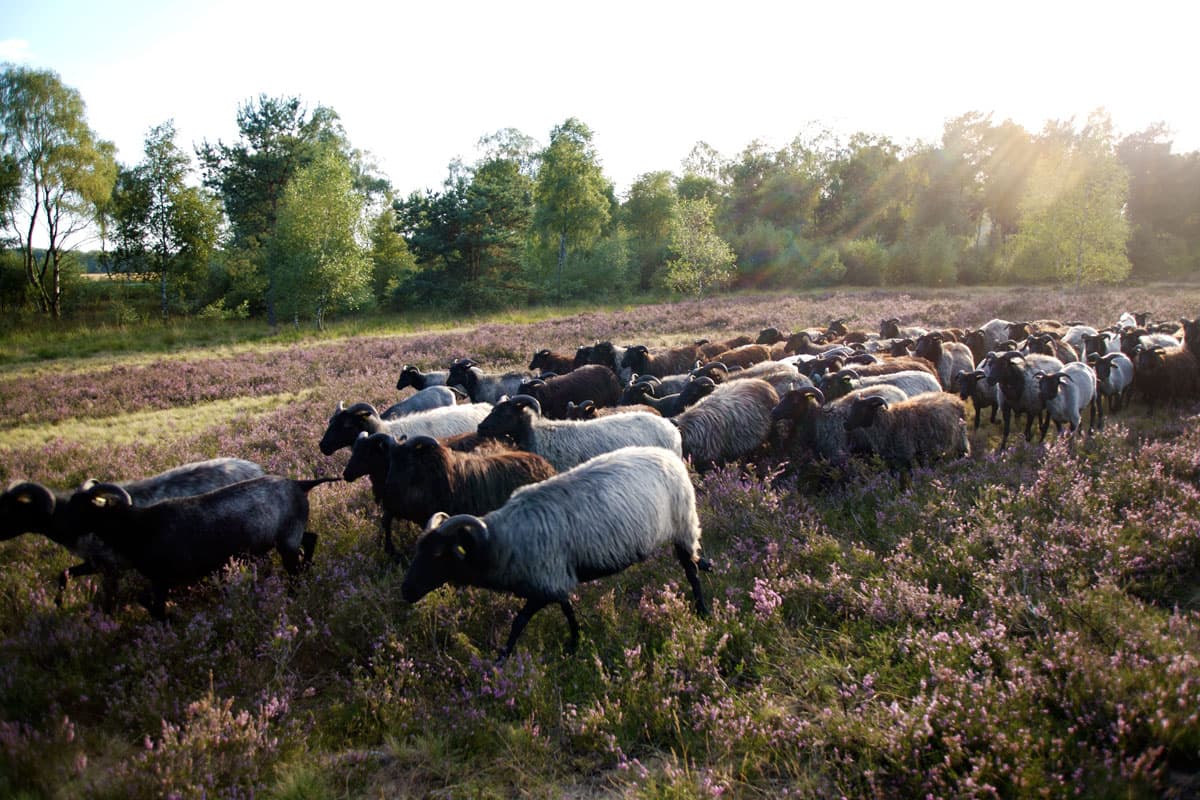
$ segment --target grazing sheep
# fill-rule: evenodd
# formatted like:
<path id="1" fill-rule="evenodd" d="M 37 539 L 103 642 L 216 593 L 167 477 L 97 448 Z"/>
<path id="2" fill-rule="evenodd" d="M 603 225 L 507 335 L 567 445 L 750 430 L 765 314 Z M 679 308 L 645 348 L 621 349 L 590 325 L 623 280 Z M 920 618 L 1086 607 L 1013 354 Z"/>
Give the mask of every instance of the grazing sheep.
<path id="1" fill-rule="evenodd" d="M 718 355 L 724 352 L 756 343 L 749 335 L 739 335 L 728 339 L 714 342 L 710 341 L 696 342 L 697 346 L 700 350 L 700 358 L 710 360 L 719 360 Z"/>
<path id="2" fill-rule="evenodd" d="M 641 404 L 654 408 L 662 417 L 674 417 L 715 390 L 717 384 L 710 378 L 702 377 L 690 381 L 680 392 L 662 397 L 656 397 L 652 394 L 650 385 L 645 383 L 634 383 L 623 391 L 620 400 L 621 405 Z"/>
<path id="3" fill-rule="evenodd" d="M 1133 392 L 1134 366 L 1129 357 L 1119 351 L 1102 355 L 1090 354 L 1088 362 L 1096 372 L 1098 397 L 1102 399 L 1108 397 L 1109 412 L 1119 410 L 1127 404 Z"/>
<path id="4" fill-rule="evenodd" d="M 986 407 L 991 409 L 989 422 L 993 424 L 997 422 L 996 416 L 999 409 L 997 389 L 987 383 L 985 369 L 987 362 L 986 358 L 981 363 L 980 367 L 971 371 L 959 371 L 953 382 L 953 386 L 961 399 L 966 400 L 970 399 L 974 410 L 974 431 L 979 429 L 981 413 Z"/>
<path id="5" fill-rule="evenodd" d="M 438 408 L 411 414 L 393 420 L 383 420 L 372 405 L 364 402 L 355 404 L 347 408 L 340 401 L 319 444 L 320 453 L 328 456 L 344 447 L 351 447 L 361 432 L 374 433 L 388 433 L 394 436 L 407 435 L 426 435 L 442 437 L 471 432 L 491 410 L 491 405 L 484 403 L 475 403 Z"/>
<path id="6" fill-rule="evenodd" d="M 850 453 L 848 436 L 844 424 L 851 406 L 857 398 L 869 396 L 880 396 L 891 402 L 901 402 L 907 399 L 906 395 L 895 386 L 881 385 L 856 390 L 825 405 L 822 392 L 814 387 L 805 387 L 786 392 L 770 414 L 773 422 L 789 422 L 792 429 L 781 442 L 784 450 L 793 461 L 808 453 L 832 461 L 843 461 Z"/>
<path id="7" fill-rule="evenodd" d="M 824 344 L 816 341 L 809 331 L 800 331 L 789 336 L 785 343 L 784 352 L 790 354 L 820 355 L 829 352 L 840 352 L 847 349 L 844 344 L 836 343 Z"/>
<path id="8" fill-rule="evenodd" d="M 939 382 L 946 392 L 953 392 L 952 379 L 956 372 L 973 370 L 975 363 L 971 350 L 967 345 L 955 341 L 947 342 L 942 332 L 932 332 L 916 340 L 912 355 L 924 359 L 934 366 Z"/>
<path id="9" fill-rule="evenodd" d="M 569 471 L 515 491 L 506 504 L 484 516 L 435 514 L 417 543 L 416 554 L 400 588 L 403 598 L 412 604 L 444 584 L 481 587 L 511 593 L 525 600 L 499 657 L 507 658 L 531 617 L 548 604 L 557 603 L 565 615 L 570 631 L 569 649 L 576 649 L 580 631 L 569 597 L 578 584 L 623 571 L 669 543 L 684 569 L 699 615 L 708 614 L 697 570 L 710 568 L 699 556 L 700 530 L 691 480 L 682 460 L 660 448 L 631 446 L 600 456 Z"/>
<path id="10" fill-rule="evenodd" d="M 1179 401 L 1189 402 L 1196 399 L 1200 385 L 1197 373 L 1197 359 L 1184 347 L 1167 348 L 1155 346 L 1138 349 L 1135 354 L 1134 388 L 1142 394 L 1152 413 L 1159 401 L 1171 403 Z"/>
<path id="11" fill-rule="evenodd" d="M 653 375 L 661 378 L 665 376 L 686 372 L 701 358 L 700 349 L 694 345 L 686 345 L 669 349 L 651 354 L 645 345 L 637 345 L 627 349 L 620 364 L 622 369 L 628 369 L 640 375 Z"/>
<path id="12" fill-rule="evenodd" d="M 935 377 L 924 371 L 908 370 L 871 376 L 860 376 L 856 369 L 846 368 L 827 376 L 818 384 L 829 401 L 845 395 L 853 390 L 870 386 L 886 384 L 895 386 L 903 391 L 907 397 L 913 397 L 922 393 L 942 391 L 942 386 Z"/>
<path id="13" fill-rule="evenodd" d="M 852 403 L 844 425 L 850 436 L 851 451 L 878 454 L 892 469 L 903 469 L 918 465 L 928 465 L 944 458 L 959 458 L 968 454 L 970 449 L 965 422 L 965 407 L 961 398 L 943 393 L 931 393 L 892 404 L 882 397 L 860 397 Z"/>
<path id="14" fill-rule="evenodd" d="M 574 357 L 554 352 L 548 349 L 543 349 L 536 352 L 533 356 L 528 367 L 530 371 L 537 370 L 543 373 L 551 372 L 557 375 L 564 375 L 571 372 L 575 369 Z"/>
<path id="15" fill-rule="evenodd" d="M 96 536 L 75 525 L 67 508 L 72 493 L 52 490 L 35 482 L 21 482 L 12 484 L 0 497 L 0 542 L 27 533 L 40 533 L 84 560 L 64 570 L 59 577 L 59 590 L 63 590 L 70 578 L 102 572 L 103 577 L 102 606 L 111 611 L 116 598 L 116 586 L 119 572 L 128 567 L 128 563 Z M 224 486 L 264 475 L 262 467 L 250 461 L 234 458 L 217 458 L 183 465 L 147 478 L 116 484 L 129 494 L 134 504 L 144 506 L 169 498 L 200 494 Z M 88 480 L 83 487 L 91 487 L 96 482 Z"/>
<path id="16" fill-rule="evenodd" d="M 419 525 L 439 511 L 455 514 L 484 514 L 502 506 L 517 487 L 545 480 L 556 473 L 553 468 L 541 455 L 503 448 L 467 453 L 450 450 L 431 437 L 419 436 L 394 443 L 389 449 L 388 471 L 383 493 L 395 515 Z"/>
<path id="17" fill-rule="evenodd" d="M 1064 365 L 1063 371 L 1039 375 L 1039 392 L 1047 413 L 1041 424 L 1041 440 L 1044 441 L 1050 421 L 1054 421 L 1057 431 L 1061 434 L 1063 423 L 1068 424 L 1071 432 L 1078 430 L 1080 424 L 1082 408 L 1090 408 L 1089 429 L 1095 427 L 1098 407 L 1101 428 L 1103 424 L 1102 409 L 1099 405 L 1097 391 L 1097 377 L 1092 368 L 1081 362 L 1076 361 Z"/>
<path id="18" fill-rule="evenodd" d="M 473 361 L 463 358 L 450 367 L 448 384 L 461 386 L 474 403 L 497 403 L 501 397 L 517 393 L 522 382 L 532 377 L 530 373 L 512 372 L 500 374 L 489 374 L 482 371 Z"/>
<path id="19" fill-rule="evenodd" d="M 402 368 L 396 386 L 396 390 L 402 390 L 407 387 L 411 387 L 419 391 L 434 386 L 447 385 L 448 371 L 436 371 L 423 373 L 414 366 L 405 364 Z"/>
<path id="20" fill-rule="evenodd" d="M 537 400 L 524 394 L 499 402 L 489 415 L 479 423 L 478 432 L 481 436 L 506 439 L 519 448 L 543 456 L 560 473 L 598 455 L 628 446 L 657 446 L 681 455 L 680 434 L 676 427 L 662 417 L 644 413 L 636 413 L 608 416 L 586 421 L 550 420 L 543 418 Z"/>
<path id="21" fill-rule="evenodd" d="M 777 328 L 771 326 L 761 330 L 753 343 L 757 344 L 769 346 L 782 342 L 786 342 L 789 335 L 784 333 Z"/>
<path id="22" fill-rule="evenodd" d="M 393 405 L 380 414 L 381 420 L 390 420 L 415 413 L 428 410 L 456 405 L 460 396 L 454 390 L 447 386 L 430 386 L 418 391 L 408 398 Z"/>
<path id="23" fill-rule="evenodd" d="M 678 427 L 682 441 L 682 453 L 700 470 L 740 459 L 754 453 L 767 441 L 772 429 L 771 411 L 779 402 L 779 395 L 770 384 L 759 379 L 727 382 L 671 420 Z"/>
<path id="24" fill-rule="evenodd" d="M 578 403 L 589 400 L 601 406 L 615 406 L 621 395 L 621 383 L 611 369 L 601 365 L 584 365 L 567 374 L 546 379 L 536 378 L 525 381 L 520 385 L 517 393 L 531 396 L 538 400 L 544 415 L 551 419 L 566 419 L 568 401 Z"/>
<path id="25" fill-rule="evenodd" d="M 1056 358 L 1037 354 L 1024 355 L 1014 350 L 997 354 L 991 359 L 986 369 L 988 384 L 998 387 L 998 399 L 1003 422 L 1003 433 L 1000 449 L 1006 448 L 1013 412 L 1027 415 L 1025 435 L 1027 441 L 1032 440 L 1032 429 L 1034 418 L 1040 416 L 1045 408 L 1038 389 L 1037 372 L 1047 373 L 1062 371 L 1064 364 Z"/>
<path id="26" fill-rule="evenodd" d="M 318 536 L 306 530 L 309 508 L 307 493 L 315 486 L 341 478 L 297 480 L 267 475 L 229 485 L 203 494 L 165 499 L 146 506 L 135 506 L 128 492 L 117 484 L 99 483 L 74 493 L 69 502 L 70 512 L 81 528 L 91 530 L 151 581 L 153 599 L 148 608 L 154 619 L 166 619 L 165 605 L 168 591 L 176 586 L 189 584 L 222 568 L 230 559 L 242 555 L 259 555 L 276 548 L 289 575 L 297 573 L 302 563 L 310 564 Z"/>
<path id="27" fill-rule="evenodd" d="M 1052 333 L 1033 333 L 1025 341 L 1025 352 L 1051 356 L 1057 358 L 1065 364 L 1080 361 L 1079 352 L 1068 343 L 1057 338 Z"/>

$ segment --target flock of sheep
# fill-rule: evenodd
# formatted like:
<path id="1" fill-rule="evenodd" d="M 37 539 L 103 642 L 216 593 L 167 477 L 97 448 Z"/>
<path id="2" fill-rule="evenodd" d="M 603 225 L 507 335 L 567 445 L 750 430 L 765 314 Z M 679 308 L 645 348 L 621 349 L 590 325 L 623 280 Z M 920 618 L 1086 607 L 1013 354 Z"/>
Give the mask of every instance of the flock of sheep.
<path id="1" fill-rule="evenodd" d="M 671 543 L 691 588 L 697 613 L 708 611 L 698 572 L 709 567 L 700 554 L 700 530 L 689 463 L 697 471 L 758 458 L 839 460 L 862 454 L 878 456 L 895 471 L 969 453 L 965 400 L 971 402 L 977 429 L 983 409 L 1003 418 L 1002 449 L 1007 444 L 1012 416 L 1024 414 L 1027 440 L 1038 422 L 1043 440 L 1051 422 L 1076 432 L 1087 408 L 1089 427 L 1103 424 L 1104 399 L 1112 412 L 1127 404 L 1136 391 L 1149 404 L 1195 399 L 1200 384 L 1200 320 L 1148 325 L 1148 315 L 1125 315 L 1107 329 L 1056 321 L 1012 322 L 996 319 L 975 330 L 928 330 L 884 320 L 878 333 L 848 330 L 842 321 L 789 334 L 770 327 L 758 335 L 658 349 L 598 342 L 568 354 L 535 352 L 527 372 L 488 373 L 471 359 L 457 359 L 444 371 L 426 373 L 404 366 L 396 386 L 414 393 L 381 413 L 368 403 L 338 404 L 318 445 L 324 455 L 350 448 L 342 480 L 367 477 L 379 508 L 386 551 L 401 561 L 390 531 L 396 517 L 425 528 L 411 550 L 400 593 L 408 603 L 447 583 L 507 591 L 525 600 L 500 656 L 508 656 L 532 614 L 553 603 L 562 608 L 575 646 L 579 630 L 569 596 L 579 583 L 614 574 Z M 289 575 L 311 563 L 318 537 L 307 529 L 309 490 L 334 478 L 296 480 L 269 475 L 249 460 L 222 458 L 182 466 L 141 481 L 87 484 L 67 492 L 29 481 L 14 483 L 0 497 L 0 541 L 28 532 L 43 534 L 83 560 L 60 575 L 60 588 L 72 577 L 101 573 L 105 609 L 114 607 L 118 574 L 132 568 L 150 580 L 150 614 L 164 620 L 168 591 L 217 571 L 233 557 L 277 550 Z"/>

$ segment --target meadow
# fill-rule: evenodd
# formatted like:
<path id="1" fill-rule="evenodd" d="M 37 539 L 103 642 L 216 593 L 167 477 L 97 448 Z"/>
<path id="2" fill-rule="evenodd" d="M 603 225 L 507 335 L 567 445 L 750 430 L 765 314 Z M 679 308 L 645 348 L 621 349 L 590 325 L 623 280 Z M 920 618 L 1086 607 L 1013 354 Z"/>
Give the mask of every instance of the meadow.
<path id="1" fill-rule="evenodd" d="M 75 580 L 57 603 L 56 575 L 74 559 L 40 536 L 0 542 L 0 796 L 25 798 L 704 797 L 1195 797 L 1200 783 L 1200 405 L 1161 408 L 1152 415 L 1137 401 L 1092 435 L 1015 442 L 998 454 L 999 428 L 986 424 L 972 434 L 972 456 L 898 477 L 878 463 L 762 462 L 696 476 L 712 616 L 697 618 L 670 552 L 579 589 L 575 605 L 585 635 L 576 653 L 565 653 L 566 625 L 552 610 L 535 616 L 508 662 L 492 663 L 521 601 L 482 590 L 443 588 L 413 606 L 399 599 L 403 570 L 384 557 L 367 482 L 329 484 L 313 490 L 310 527 L 322 537 L 312 568 L 290 583 L 275 556 L 241 563 L 174 597 L 170 624 L 154 623 L 135 599 L 143 584 L 133 574 L 122 579 L 122 603 L 111 616 L 92 606 L 97 582 Z M 975 326 L 993 317 L 1115 322 L 1120 312 L 1148 310 L 1166 321 L 1200 313 L 1200 287 L 1155 286 L 1071 291 L 1048 289 L 858 291 L 725 297 L 531 320 L 505 319 L 428 332 L 410 330 L 158 351 L 10 360 L 0 367 L 0 481 L 30 479 L 65 488 L 89 478 L 130 479 L 217 454 L 250 458 L 271 472 L 298 477 L 340 475 L 348 452 L 322 457 L 316 445 L 337 402 L 395 403 L 399 367 L 441 368 L 455 356 L 471 356 L 490 369 L 524 368 L 537 348 L 572 349 L 597 339 L 661 345 L 708 335 L 821 325 L 838 316 L 872 330 L 884 316 L 930 326 Z"/>

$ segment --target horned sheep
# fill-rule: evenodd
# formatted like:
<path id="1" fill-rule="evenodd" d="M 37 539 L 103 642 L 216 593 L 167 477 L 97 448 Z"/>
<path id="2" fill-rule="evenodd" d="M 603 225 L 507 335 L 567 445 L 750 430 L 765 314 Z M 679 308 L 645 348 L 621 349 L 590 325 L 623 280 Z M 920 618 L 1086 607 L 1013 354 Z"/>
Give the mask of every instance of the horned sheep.
<path id="1" fill-rule="evenodd" d="M 877 454 L 893 469 L 909 468 L 915 465 L 928 465 L 944 458 L 957 458 L 967 455 L 970 449 L 965 422 L 965 408 L 961 398 L 943 393 L 923 395 L 892 404 L 882 397 L 861 397 L 852 403 L 843 427 L 849 432 L 851 451 Z"/>
<path id="2" fill-rule="evenodd" d="M 526 602 L 515 618 L 499 658 L 508 657 L 532 616 L 547 605 L 558 604 L 570 628 L 569 649 L 577 647 L 580 629 L 569 597 L 578 584 L 620 572 L 670 543 L 689 581 L 698 614 L 708 614 L 698 572 L 709 567 L 699 554 L 701 534 L 693 487 L 685 464 L 675 455 L 657 447 L 628 447 L 599 456 L 564 473 L 515 491 L 504 506 L 483 516 L 436 514 L 430 519 L 416 546 L 416 555 L 402 582 L 401 595 L 410 604 L 443 585 L 474 586 L 515 594 Z"/>
<path id="3" fill-rule="evenodd" d="M 699 470 L 736 460 L 751 455 L 768 440 L 772 426 L 771 411 L 779 402 L 779 395 L 770 384 L 760 378 L 728 382 L 719 386 L 713 392 L 670 420 L 678 427 L 682 442 L 682 452 Z"/>
<path id="4" fill-rule="evenodd" d="M 473 431 L 493 407 L 486 403 L 473 403 L 433 409 L 390 420 L 383 420 L 370 403 L 361 402 L 348 407 L 339 402 L 319 443 L 320 452 L 325 455 L 331 455 L 339 449 L 352 446 L 361 432 L 374 433 L 388 433 L 394 436 L 407 435 L 425 435 L 444 437 Z"/>

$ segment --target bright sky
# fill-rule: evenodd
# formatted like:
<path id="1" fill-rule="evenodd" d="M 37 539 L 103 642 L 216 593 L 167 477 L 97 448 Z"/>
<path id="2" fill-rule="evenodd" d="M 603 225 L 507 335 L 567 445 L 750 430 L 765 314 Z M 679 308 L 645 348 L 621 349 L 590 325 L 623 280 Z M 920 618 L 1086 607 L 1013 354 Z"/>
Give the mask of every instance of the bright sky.
<path id="1" fill-rule="evenodd" d="M 726 156 L 734 156 L 756 139 L 778 148 L 815 124 L 846 135 L 858 130 L 888 135 L 903 143 L 939 140 L 944 121 L 970 111 L 991 112 L 995 123 L 1010 118 L 1036 132 L 1047 119 L 1082 119 L 1096 107 L 1105 106 L 1123 135 L 1163 120 L 1174 131 L 1175 153 L 1200 149 L 1200 103 L 1196 103 L 1194 40 L 1198 13 L 1187 3 L 1152 0 L 1126 4 L 1015 0 L 1005 3 L 860 0 L 856 2 L 613 0 L 603 2 L 472 0 L 294 2 L 139 0 L 0 0 L 0 59 L 53 70 L 85 99 L 90 127 L 117 145 L 122 163 L 140 161 L 146 131 L 173 117 L 181 146 L 237 137 L 236 108 L 259 94 L 298 97 L 336 109 L 353 146 L 370 152 L 400 194 L 440 186 L 454 157 L 474 162 L 478 138 L 511 126 L 545 144 L 552 127 L 573 116 L 590 126 L 605 172 L 621 193 L 641 174 L 658 170 L 676 171 L 695 143 L 704 140 Z"/>

